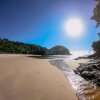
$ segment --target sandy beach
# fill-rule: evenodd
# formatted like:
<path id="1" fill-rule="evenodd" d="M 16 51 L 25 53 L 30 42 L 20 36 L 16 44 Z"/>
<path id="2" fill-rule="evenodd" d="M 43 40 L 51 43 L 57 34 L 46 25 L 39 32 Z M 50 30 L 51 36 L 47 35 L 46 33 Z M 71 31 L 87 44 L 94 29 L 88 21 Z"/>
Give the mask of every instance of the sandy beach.
<path id="1" fill-rule="evenodd" d="M 48 61 L 48 59 L 37 59 L 32 57 L 28 57 L 23 55 L 0 55 L 0 100 L 77 100 L 76 94 L 75 93 L 68 79 L 66 79 L 62 72 L 58 69 L 50 64 Z"/>

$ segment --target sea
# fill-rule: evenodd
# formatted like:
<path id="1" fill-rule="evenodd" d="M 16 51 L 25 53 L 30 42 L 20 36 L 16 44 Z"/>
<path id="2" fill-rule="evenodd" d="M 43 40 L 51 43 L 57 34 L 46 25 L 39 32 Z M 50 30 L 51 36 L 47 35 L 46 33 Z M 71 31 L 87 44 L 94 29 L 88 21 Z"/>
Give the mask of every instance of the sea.
<path id="1" fill-rule="evenodd" d="M 65 61 L 70 59 L 74 59 L 81 56 L 82 57 L 86 57 L 90 55 L 91 54 L 87 54 L 85 55 L 68 55 L 70 56 L 64 55 L 54 55 L 47 57 L 51 60 L 49 62 L 60 70 L 62 71 L 66 78 L 68 78 L 70 83 L 71 84 L 73 88 L 76 93 L 76 95 L 78 98 L 78 100 L 100 100 L 100 87 L 98 87 L 94 84 L 91 83 L 84 79 L 80 76 L 79 75 L 74 73 L 73 69 L 70 68 L 65 62 Z"/>

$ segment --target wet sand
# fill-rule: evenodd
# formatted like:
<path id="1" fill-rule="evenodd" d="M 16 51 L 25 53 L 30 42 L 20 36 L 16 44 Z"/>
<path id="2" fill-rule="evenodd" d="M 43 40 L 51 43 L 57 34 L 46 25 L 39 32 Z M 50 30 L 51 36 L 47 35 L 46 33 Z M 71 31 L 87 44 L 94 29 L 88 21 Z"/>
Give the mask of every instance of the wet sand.
<path id="1" fill-rule="evenodd" d="M 65 77 L 61 71 L 55 67 L 51 65 L 50 64 L 47 59 L 37 59 L 30 57 L 29 57 L 22 55 L 0 55 L 0 100 L 77 100 L 77 98 L 73 89 L 67 78 L 65 78 Z"/>

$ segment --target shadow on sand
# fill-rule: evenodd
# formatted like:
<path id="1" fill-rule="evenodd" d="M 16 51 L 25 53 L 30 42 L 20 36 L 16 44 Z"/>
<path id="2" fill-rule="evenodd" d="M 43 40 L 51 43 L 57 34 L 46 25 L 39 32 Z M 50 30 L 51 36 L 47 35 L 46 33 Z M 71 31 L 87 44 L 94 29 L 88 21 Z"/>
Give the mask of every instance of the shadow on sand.
<path id="1" fill-rule="evenodd" d="M 39 55 L 30 55 L 32 56 L 28 56 L 26 57 L 30 57 L 38 59 L 51 59 L 47 56 L 43 56 Z"/>

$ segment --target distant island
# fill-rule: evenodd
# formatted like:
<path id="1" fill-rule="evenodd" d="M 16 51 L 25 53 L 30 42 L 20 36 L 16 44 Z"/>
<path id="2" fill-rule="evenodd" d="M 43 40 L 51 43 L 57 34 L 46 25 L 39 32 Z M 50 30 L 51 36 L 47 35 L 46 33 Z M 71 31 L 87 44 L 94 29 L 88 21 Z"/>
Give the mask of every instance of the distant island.
<path id="1" fill-rule="evenodd" d="M 32 44 L 28 44 L 20 42 L 11 41 L 7 39 L 3 38 L 5 39 L 0 39 L 0 53 L 3 54 L 9 53 L 14 54 L 28 54 L 43 55 L 68 55 L 72 54 L 68 51 L 70 50 L 68 49 L 63 46 L 55 46 L 50 49 L 48 49 L 45 47 L 40 46 L 38 45 Z"/>
<path id="2" fill-rule="evenodd" d="M 59 46 L 55 46 L 48 50 L 50 51 L 48 52 L 50 56 L 51 55 L 71 55 L 70 51 L 68 50 L 70 49 L 68 49 L 63 46 L 57 45 Z"/>

